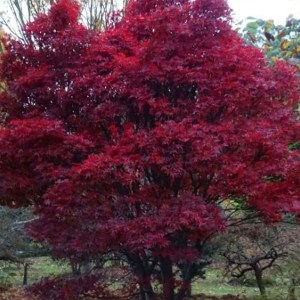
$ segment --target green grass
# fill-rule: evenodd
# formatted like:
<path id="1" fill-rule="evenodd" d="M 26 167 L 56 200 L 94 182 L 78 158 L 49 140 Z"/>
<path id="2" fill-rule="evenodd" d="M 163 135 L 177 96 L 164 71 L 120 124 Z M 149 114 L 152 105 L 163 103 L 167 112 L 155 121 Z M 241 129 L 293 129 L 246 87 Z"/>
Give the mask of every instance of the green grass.
<path id="1" fill-rule="evenodd" d="M 259 290 L 256 286 L 230 285 L 228 282 L 228 278 L 224 278 L 220 269 L 208 269 L 206 275 L 206 279 L 199 279 L 193 283 L 192 290 L 193 295 L 204 294 L 208 296 L 216 296 L 218 297 L 228 295 L 233 295 L 242 297 L 250 300 L 261 299 Z M 267 298 L 271 300 L 283 300 L 287 299 L 288 287 L 287 282 L 281 279 L 278 274 L 273 274 L 272 278 L 265 278 L 273 284 L 266 286 L 267 294 Z M 300 287 L 296 291 L 297 299 L 300 299 Z M 253 282 L 253 278 L 249 277 Z"/>
<path id="2" fill-rule="evenodd" d="M 219 297 L 227 295 L 233 295 L 242 297 L 246 299 L 253 300 L 260 299 L 259 289 L 254 286 L 245 286 L 238 284 L 234 286 L 228 283 L 228 278 L 224 278 L 221 268 L 208 268 L 206 275 L 206 279 L 199 279 L 193 283 L 192 290 L 194 295 L 202 294 Z M 28 283 L 31 284 L 36 282 L 44 277 L 57 275 L 70 272 L 70 266 L 66 263 L 54 261 L 49 257 L 37 257 L 29 259 L 32 263 L 28 269 Z M 280 273 L 272 272 L 267 279 L 270 284 L 267 287 L 267 291 L 268 299 L 273 300 L 280 300 L 287 299 L 288 281 L 287 273 L 288 269 L 284 274 Z M 22 285 L 23 277 L 23 267 L 12 264 L 4 263 L 0 263 L 0 284 Z M 300 286 L 296 291 L 297 299 L 300 299 Z M 251 275 L 248 279 L 253 282 Z"/>
<path id="3" fill-rule="evenodd" d="M 29 281 L 31 282 L 35 282 L 41 279 L 42 277 L 53 276 L 68 272 L 71 272 L 70 266 L 67 263 L 55 261 L 48 257 L 40 257 L 38 258 L 33 260 L 33 264 L 29 267 Z"/>
<path id="4" fill-rule="evenodd" d="M 252 297 L 260 294 L 258 288 L 253 287 L 235 286 L 228 284 L 226 280 L 219 269 L 209 269 L 206 275 L 206 279 L 200 279 L 195 282 L 192 287 L 193 294 L 205 294 L 209 296 L 222 296 L 230 294 L 232 295 Z"/>
<path id="5" fill-rule="evenodd" d="M 32 284 L 40 280 L 41 278 L 49 276 L 53 276 L 68 272 L 70 272 L 70 268 L 68 264 L 60 262 L 53 261 L 50 257 L 37 257 L 29 259 L 30 263 L 28 270 L 28 284 Z M 23 274 L 24 270 L 22 265 L 11 264 L 7 263 L 2 263 L 0 266 L 0 282 L 5 284 L 18 285 L 22 285 L 23 281 Z"/>

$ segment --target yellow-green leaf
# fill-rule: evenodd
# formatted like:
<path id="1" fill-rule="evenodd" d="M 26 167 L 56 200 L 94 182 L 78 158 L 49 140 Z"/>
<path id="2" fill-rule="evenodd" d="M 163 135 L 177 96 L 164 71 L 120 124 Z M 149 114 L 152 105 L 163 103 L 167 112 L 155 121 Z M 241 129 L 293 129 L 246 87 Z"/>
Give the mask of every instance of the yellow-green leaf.
<path id="1" fill-rule="evenodd" d="M 285 40 L 281 42 L 280 47 L 282 50 L 286 50 L 289 46 L 290 45 L 290 41 L 286 40 Z"/>

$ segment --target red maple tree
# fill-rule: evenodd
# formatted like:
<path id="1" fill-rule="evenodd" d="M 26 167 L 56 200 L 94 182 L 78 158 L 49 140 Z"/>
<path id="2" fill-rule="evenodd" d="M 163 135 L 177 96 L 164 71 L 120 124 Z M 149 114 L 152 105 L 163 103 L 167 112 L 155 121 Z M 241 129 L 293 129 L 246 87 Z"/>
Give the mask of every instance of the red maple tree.
<path id="1" fill-rule="evenodd" d="M 294 109 L 298 100 L 298 80 L 293 69 L 280 62 L 269 68 L 261 51 L 245 44 L 230 27 L 230 11 L 225 0 L 132 0 L 126 9 L 126 17 L 104 32 L 92 32 L 77 22 L 79 7 L 70 0 L 58 0 L 47 15 L 42 15 L 25 27 L 28 45 L 12 39 L 6 41 L 6 51 L 1 58 L 0 74 L 6 90 L 0 96 L 2 115 L 0 159 L 0 196 L 2 204 L 13 206 L 33 205 L 38 219 L 31 224 L 29 231 L 36 239 L 47 242 L 53 247 L 53 257 L 69 259 L 73 263 L 92 261 L 108 253 L 118 254 L 126 260 L 137 279 L 141 299 L 155 299 L 152 281 L 157 280 L 162 286 L 163 299 L 183 299 L 197 271 L 202 241 L 211 234 L 226 229 L 226 214 L 220 202 L 235 197 L 269 221 L 278 221 L 284 212 L 299 213 L 299 156 L 297 147 L 288 147 L 300 141 L 300 132 Z M 55 284 L 60 290 L 55 299 L 74 299 L 82 290 Z M 91 290 L 95 280 L 95 273 L 84 278 Z"/>

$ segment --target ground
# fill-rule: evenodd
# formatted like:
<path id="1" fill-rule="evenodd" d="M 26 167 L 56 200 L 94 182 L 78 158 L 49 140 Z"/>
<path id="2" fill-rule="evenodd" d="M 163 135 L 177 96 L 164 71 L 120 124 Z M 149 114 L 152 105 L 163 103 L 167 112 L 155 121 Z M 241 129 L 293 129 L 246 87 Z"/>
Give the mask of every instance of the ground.
<path id="1" fill-rule="evenodd" d="M 220 266 L 215 266 L 208 269 L 206 279 L 197 280 L 193 285 L 193 299 L 210 300 L 220 299 L 225 300 L 236 300 L 241 299 L 254 300 L 259 299 L 259 291 L 255 286 L 255 282 L 249 276 L 247 285 L 242 285 L 238 283 L 234 284 L 228 284 L 229 278 L 225 276 Z M 2 282 L 4 286 L 11 286 L 8 290 L 3 288 L 3 289 L 0 293 L 0 300 L 33 300 L 32 298 L 28 299 L 25 295 L 22 288 L 23 270 L 21 266 L 6 265 L 0 266 L 0 283 Z M 70 271 L 69 266 L 65 263 L 61 263 L 55 262 L 48 257 L 39 257 L 30 259 L 32 263 L 29 268 L 28 275 L 29 284 L 36 282 L 42 277 L 49 276 L 53 276 Z M 267 279 L 269 283 L 267 288 L 269 299 L 276 300 L 280 300 L 287 299 L 287 284 L 282 279 L 282 272 L 274 271 Z"/>

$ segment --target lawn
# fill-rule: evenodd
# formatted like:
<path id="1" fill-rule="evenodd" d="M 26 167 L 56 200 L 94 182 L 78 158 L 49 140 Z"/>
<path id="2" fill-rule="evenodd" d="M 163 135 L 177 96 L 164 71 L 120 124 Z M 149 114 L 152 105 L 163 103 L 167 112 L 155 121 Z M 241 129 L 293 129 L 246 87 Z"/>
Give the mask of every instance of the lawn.
<path id="1" fill-rule="evenodd" d="M 208 268 L 206 275 L 206 279 L 199 279 L 193 283 L 192 290 L 194 296 L 199 295 L 204 299 L 203 295 L 218 297 L 223 297 L 226 295 L 231 295 L 250 300 L 259 299 L 259 291 L 252 283 L 252 286 L 245 286 L 238 284 L 233 285 L 228 283 L 229 278 L 224 277 L 221 268 Z M 30 259 L 31 263 L 28 270 L 28 283 L 31 284 L 36 282 L 43 277 L 56 275 L 70 272 L 70 268 L 68 264 L 54 261 L 48 257 L 38 257 Z M 8 284 L 17 287 L 21 287 L 23 279 L 23 270 L 22 266 L 11 265 L 2 263 L 0 266 L 0 279 L 2 284 Z M 271 274 L 272 280 L 267 278 L 270 283 L 267 288 L 268 299 L 275 300 L 280 300 L 287 299 L 287 284 L 281 278 L 279 272 Z M 299 291 L 297 291 L 297 297 L 300 297 Z M 0 298 L 1 299 L 7 299 L 5 298 Z"/>
<path id="2" fill-rule="evenodd" d="M 53 276 L 64 273 L 70 272 L 70 268 L 68 264 L 60 262 L 54 261 L 50 257 L 44 256 L 46 257 L 36 257 L 28 259 L 30 263 L 28 270 L 28 285 L 39 281 L 42 277 Z M 0 262 L 0 283 L 18 286 L 22 285 L 23 281 L 23 266 L 9 263 L 5 262 Z"/>
<path id="3" fill-rule="evenodd" d="M 260 295 L 259 290 L 255 285 L 254 279 L 250 275 L 247 279 L 252 283 L 251 286 L 242 285 L 238 284 L 233 285 L 228 283 L 229 278 L 223 276 L 221 269 L 215 268 L 208 268 L 206 275 L 206 279 L 199 279 L 194 282 L 192 289 L 194 295 L 200 294 L 204 294 L 210 296 L 216 296 L 218 297 L 226 295 L 234 295 L 242 298 L 251 299 L 260 299 Z M 269 275 L 266 279 L 269 283 L 267 286 L 267 293 L 268 299 L 273 300 L 286 300 L 288 295 L 288 287 L 286 281 L 282 280 L 283 274 L 279 272 L 275 272 Z M 297 299 L 300 299 L 300 291 L 296 289 Z"/>

